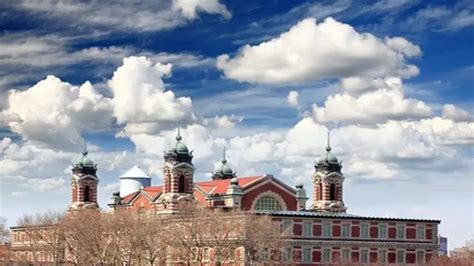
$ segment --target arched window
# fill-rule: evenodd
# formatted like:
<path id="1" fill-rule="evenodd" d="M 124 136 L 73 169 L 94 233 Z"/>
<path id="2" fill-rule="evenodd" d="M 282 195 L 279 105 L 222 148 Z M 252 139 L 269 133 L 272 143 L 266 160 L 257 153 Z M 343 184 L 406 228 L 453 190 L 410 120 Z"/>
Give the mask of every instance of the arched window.
<path id="1" fill-rule="evenodd" d="M 89 186 L 85 186 L 84 191 L 84 202 L 89 202 L 90 200 L 90 190 Z"/>
<path id="2" fill-rule="evenodd" d="M 254 209 L 257 210 L 282 210 L 282 207 L 279 201 L 273 197 L 271 196 L 264 196 L 260 198 L 259 198 L 255 205 Z"/>
<path id="3" fill-rule="evenodd" d="M 179 185 L 178 189 L 179 191 L 177 192 L 181 193 L 185 193 L 185 179 L 184 175 L 181 175 L 179 178 Z"/>
<path id="4" fill-rule="evenodd" d="M 330 187 L 330 200 L 336 200 L 336 186 L 335 184 L 331 184 Z"/>
<path id="5" fill-rule="evenodd" d="M 323 198 L 323 187 L 322 183 L 319 183 L 319 188 L 318 193 L 317 197 L 318 195 L 318 200 L 322 200 Z"/>

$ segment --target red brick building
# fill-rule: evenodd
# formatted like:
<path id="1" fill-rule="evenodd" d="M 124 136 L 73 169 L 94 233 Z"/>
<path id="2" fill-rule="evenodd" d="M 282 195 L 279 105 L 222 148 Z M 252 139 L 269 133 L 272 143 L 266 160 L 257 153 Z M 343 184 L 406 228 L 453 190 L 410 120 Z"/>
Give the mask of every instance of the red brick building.
<path id="1" fill-rule="evenodd" d="M 313 203 L 307 210 L 306 206 L 307 196 L 302 184 L 293 188 L 271 175 L 244 177 L 237 177 L 230 167 L 224 155 L 222 160 L 213 173 L 211 181 L 193 182 L 194 167 L 192 163 L 192 156 L 178 132 L 177 140 L 164 155 L 165 163 L 163 168 L 164 186 L 146 186 L 128 195 L 114 194 L 109 206 L 113 208 L 126 208 L 138 211 L 150 211 L 156 213 L 172 213 L 176 211 L 177 202 L 184 200 L 196 200 L 203 205 L 212 208 L 221 208 L 251 211 L 264 215 L 270 215 L 274 220 L 279 221 L 286 232 L 290 232 L 285 238 L 291 245 L 283 251 L 285 260 L 303 265 L 313 265 L 340 262 L 363 263 L 393 263 L 414 264 L 428 261 L 438 251 L 438 228 L 439 220 L 371 217 L 365 217 L 347 213 L 343 198 L 343 183 L 345 178 L 341 171 L 342 165 L 331 151 L 329 140 L 324 154 L 315 164 L 315 172 L 312 177 L 313 185 Z"/>
<path id="2" fill-rule="evenodd" d="M 283 231 L 287 233 L 284 238 L 287 244 L 283 252 L 283 260 L 300 265 L 325 265 L 333 263 L 346 262 L 360 264 L 372 263 L 383 264 L 416 264 L 426 262 L 438 251 L 438 220 L 396 218 L 366 217 L 348 213 L 343 198 L 343 183 L 345 178 L 342 172 L 342 164 L 332 152 L 329 142 L 323 155 L 315 164 L 315 172 L 311 177 L 313 185 L 313 203 L 308 209 L 306 206 L 307 196 L 302 184 L 293 188 L 272 175 L 237 177 L 225 157 L 225 151 L 222 159 L 212 174 L 212 179 L 208 181 L 194 182 L 194 166 L 192 162 L 193 155 L 184 144 L 178 130 L 176 141 L 164 155 L 163 176 L 164 184 L 159 186 L 150 186 L 149 177 L 136 166 L 120 177 L 121 186 L 120 191 L 129 191 L 128 195 L 113 194 L 109 205 L 112 209 L 123 208 L 139 212 L 149 212 L 159 214 L 172 214 L 178 212 L 178 203 L 182 201 L 197 201 L 208 208 L 222 208 L 229 211 L 236 210 L 250 211 L 262 215 L 268 215 L 281 224 Z M 96 174 L 97 168 L 84 151 L 82 158 L 72 169 L 70 210 L 85 208 L 98 208 L 97 197 L 98 178 Z M 31 252 L 22 249 L 28 241 L 21 228 L 14 228 L 12 246 L 17 255 L 29 257 Z"/>

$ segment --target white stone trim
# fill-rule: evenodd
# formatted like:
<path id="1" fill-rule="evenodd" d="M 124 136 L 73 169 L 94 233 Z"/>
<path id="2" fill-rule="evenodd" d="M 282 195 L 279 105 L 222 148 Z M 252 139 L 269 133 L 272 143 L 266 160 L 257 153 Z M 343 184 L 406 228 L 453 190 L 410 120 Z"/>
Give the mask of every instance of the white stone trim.
<path id="1" fill-rule="evenodd" d="M 274 198 L 279 202 L 282 207 L 282 210 L 288 210 L 288 208 L 283 198 L 278 194 L 272 191 L 268 190 L 259 194 L 253 201 L 251 206 L 251 210 L 254 210 L 257 203 L 259 199 L 265 196 L 270 196 Z"/>

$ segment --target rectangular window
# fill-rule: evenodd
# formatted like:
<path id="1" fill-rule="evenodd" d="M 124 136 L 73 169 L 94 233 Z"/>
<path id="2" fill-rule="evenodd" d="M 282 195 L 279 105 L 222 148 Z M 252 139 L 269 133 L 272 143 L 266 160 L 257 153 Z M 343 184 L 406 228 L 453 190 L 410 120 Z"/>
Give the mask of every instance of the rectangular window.
<path id="1" fill-rule="evenodd" d="M 292 252 L 292 248 L 285 248 L 283 251 L 283 257 L 284 261 L 289 262 L 291 260 Z"/>
<path id="2" fill-rule="evenodd" d="M 192 255 L 191 253 L 191 261 L 195 262 L 196 260 L 197 262 L 198 249 L 196 248 L 192 248 L 191 251 Z"/>
<path id="3" fill-rule="evenodd" d="M 204 248 L 203 251 L 203 261 L 209 261 L 210 259 L 210 252 L 209 248 Z"/>
<path id="4" fill-rule="evenodd" d="M 379 250 L 378 253 L 378 262 L 382 263 L 386 263 L 387 251 L 385 250 Z"/>
<path id="5" fill-rule="evenodd" d="M 293 229 L 293 221 L 289 219 L 286 219 L 282 221 L 282 227 L 283 233 L 288 235 L 292 235 Z"/>
<path id="6" fill-rule="evenodd" d="M 342 224 L 342 237 L 350 237 L 350 224 Z"/>
<path id="7" fill-rule="evenodd" d="M 324 222 L 322 225 L 322 236 L 326 237 L 330 237 L 331 235 L 331 224 L 328 222 Z"/>
<path id="8" fill-rule="evenodd" d="M 303 248 L 303 258 L 302 258 L 305 263 L 311 262 L 311 248 Z"/>
<path id="9" fill-rule="evenodd" d="M 379 224 L 379 233 L 378 231 L 379 238 L 387 238 L 387 225 L 385 224 Z"/>
<path id="10" fill-rule="evenodd" d="M 331 249 L 323 249 L 323 262 L 330 262 L 331 260 Z"/>
<path id="11" fill-rule="evenodd" d="M 424 263 L 425 261 L 425 256 L 424 251 L 417 251 L 416 258 L 416 262 L 419 263 Z"/>
<path id="12" fill-rule="evenodd" d="M 403 251 L 397 251 L 396 260 L 397 263 L 405 263 L 405 252 Z"/>
<path id="13" fill-rule="evenodd" d="M 397 239 L 404 239 L 405 237 L 405 225 L 400 224 L 398 225 L 397 226 Z"/>
<path id="14" fill-rule="evenodd" d="M 366 223 L 362 223 L 360 229 L 361 227 L 361 231 L 360 233 L 361 237 L 365 238 L 369 237 L 369 225 Z"/>
<path id="15" fill-rule="evenodd" d="M 367 263 L 368 261 L 368 250 L 361 250 L 360 261 L 362 263 Z"/>
<path id="16" fill-rule="evenodd" d="M 303 235 L 306 236 L 312 236 L 312 222 L 308 221 L 305 221 L 303 224 Z"/>
<path id="17" fill-rule="evenodd" d="M 421 240 L 425 240 L 426 236 L 425 238 L 425 226 L 421 225 L 420 225 L 418 226 L 417 227 L 417 239 Z"/>
<path id="18" fill-rule="evenodd" d="M 342 262 L 349 262 L 350 258 L 350 250 L 348 249 L 343 249 L 342 252 Z"/>

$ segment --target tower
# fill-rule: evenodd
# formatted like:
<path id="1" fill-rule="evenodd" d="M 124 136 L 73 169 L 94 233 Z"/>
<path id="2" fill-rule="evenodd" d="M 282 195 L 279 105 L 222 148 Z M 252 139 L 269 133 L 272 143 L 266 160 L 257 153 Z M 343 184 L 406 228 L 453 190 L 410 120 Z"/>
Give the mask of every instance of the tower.
<path id="1" fill-rule="evenodd" d="M 326 212 L 345 212 L 347 208 L 344 206 L 343 197 L 343 182 L 345 178 L 341 171 L 343 165 L 338 160 L 336 156 L 331 153 L 330 140 L 330 136 L 328 131 L 326 152 L 321 157 L 315 164 L 315 173 L 313 176 L 313 190 L 314 200 L 311 209 L 315 211 Z"/>
<path id="2" fill-rule="evenodd" d="M 88 153 L 85 141 L 81 159 L 78 162 L 74 164 L 72 169 L 71 186 L 71 203 L 68 209 L 69 211 L 73 210 L 84 209 L 95 209 L 99 207 L 97 201 L 97 188 L 99 180 L 97 176 L 97 166 L 92 160 L 87 157 Z"/>
<path id="3" fill-rule="evenodd" d="M 176 142 L 164 153 L 164 160 L 163 173 L 164 183 L 163 192 L 157 201 L 158 202 L 157 207 L 159 212 L 168 212 L 172 213 L 177 211 L 178 203 L 181 201 L 189 201 L 194 199 L 193 192 L 193 176 L 195 168 L 192 163 L 192 157 L 193 159 L 192 150 L 190 153 L 187 147 L 181 140 L 182 140 L 179 127 L 176 138 Z"/>
<path id="4" fill-rule="evenodd" d="M 223 148 L 223 157 L 219 164 L 216 166 L 214 171 L 212 174 L 212 178 L 213 180 L 220 179 L 231 179 L 235 177 L 237 175 L 232 170 L 226 159 L 226 151 L 224 146 Z"/>

